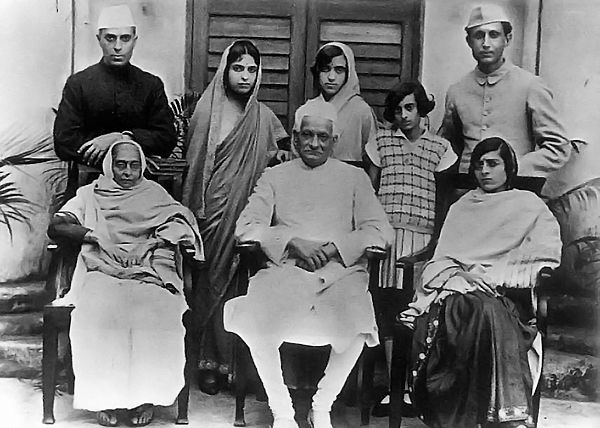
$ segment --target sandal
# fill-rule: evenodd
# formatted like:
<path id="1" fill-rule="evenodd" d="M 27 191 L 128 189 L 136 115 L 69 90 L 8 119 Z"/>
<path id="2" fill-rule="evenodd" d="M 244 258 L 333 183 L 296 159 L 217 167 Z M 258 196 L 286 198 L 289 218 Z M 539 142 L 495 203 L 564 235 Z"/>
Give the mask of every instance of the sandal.
<path id="1" fill-rule="evenodd" d="M 154 415 L 154 405 L 147 403 L 130 410 L 130 414 L 129 416 L 131 425 L 135 427 L 142 427 L 147 425 L 151 423 L 153 419 Z"/>
<path id="2" fill-rule="evenodd" d="M 113 427 L 118 426 L 118 421 L 117 416 L 115 410 L 110 410 L 105 410 L 97 412 L 96 417 L 98 424 L 102 426 Z"/>

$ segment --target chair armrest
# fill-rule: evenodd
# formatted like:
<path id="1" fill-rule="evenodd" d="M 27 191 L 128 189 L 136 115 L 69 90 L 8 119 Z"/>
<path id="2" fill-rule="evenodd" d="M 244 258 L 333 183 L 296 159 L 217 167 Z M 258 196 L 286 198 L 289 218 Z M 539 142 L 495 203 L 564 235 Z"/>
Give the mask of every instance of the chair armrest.
<path id="1" fill-rule="evenodd" d="M 385 260 L 387 256 L 387 251 L 381 247 L 371 246 L 372 247 L 367 247 L 365 252 L 368 260 Z"/>
<path id="2" fill-rule="evenodd" d="M 243 255 L 255 254 L 259 252 L 261 248 L 259 241 L 242 241 L 236 242 L 235 249 L 238 254 Z"/>
<path id="3" fill-rule="evenodd" d="M 554 273 L 554 269 L 546 266 L 542 268 L 539 273 L 539 276 L 541 280 L 546 280 L 551 278 Z"/>
<path id="4" fill-rule="evenodd" d="M 396 268 L 406 268 L 414 265 L 419 262 L 427 261 L 433 256 L 433 252 L 435 247 L 435 243 L 429 243 L 426 247 L 407 256 L 400 257 L 396 261 Z"/>
<path id="5" fill-rule="evenodd" d="M 194 257 L 196 253 L 195 248 L 192 244 L 188 243 L 182 243 L 179 245 L 179 249 L 183 258 L 184 262 L 188 264 L 195 265 L 196 267 L 200 267 L 204 265 L 205 261 L 196 260 Z"/>
<path id="6" fill-rule="evenodd" d="M 51 239 L 48 243 L 46 248 L 48 252 L 53 252 L 57 250 L 58 250 L 60 244 L 57 242 Z"/>

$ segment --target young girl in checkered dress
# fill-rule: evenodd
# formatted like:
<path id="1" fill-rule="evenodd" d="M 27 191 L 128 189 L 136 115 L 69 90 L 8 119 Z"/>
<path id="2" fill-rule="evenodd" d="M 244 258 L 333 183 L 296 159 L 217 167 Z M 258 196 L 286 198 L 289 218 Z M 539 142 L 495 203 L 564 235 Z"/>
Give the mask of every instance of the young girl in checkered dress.
<path id="1" fill-rule="evenodd" d="M 371 163 L 369 173 L 374 185 L 378 190 L 378 196 L 395 231 L 395 239 L 391 248 L 391 254 L 381 267 L 380 286 L 384 289 L 402 289 L 402 270 L 395 267 L 396 260 L 400 257 L 407 256 L 426 247 L 433 235 L 435 202 L 435 185 L 434 172 L 441 171 L 453 165 L 457 158 L 448 141 L 430 132 L 421 125 L 421 119 L 434 109 L 435 102 L 428 97 L 422 85 L 417 81 L 408 81 L 400 83 L 391 89 L 387 95 L 383 116 L 388 123 L 377 132 L 376 141 L 369 142 L 365 149 Z M 375 299 L 378 321 L 382 338 L 386 345 L 386 352 L 391 358 L 391 329 L 394 316 L 401 310 L 398 293 L 382 290 Z"/>

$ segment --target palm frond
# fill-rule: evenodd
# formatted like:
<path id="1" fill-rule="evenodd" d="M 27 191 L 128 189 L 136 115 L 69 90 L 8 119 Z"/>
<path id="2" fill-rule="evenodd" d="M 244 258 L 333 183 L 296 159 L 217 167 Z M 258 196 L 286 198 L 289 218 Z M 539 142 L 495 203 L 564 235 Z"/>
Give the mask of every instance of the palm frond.
<path id="1" fill-rule="evenodd" d="M 3 167 L 12 167 L 16 168 L 26 175 L 33 177 L 21 167 L 28 165 L 59 162 L 54 152 L 51 136 L 40 129 L 28 128 L 21 124 L 16 124 L 3 132 L 0 138 L 0 167 L 0 225 L 5 225 L 12 243 L 14 235 L 14 225 L 18 223 L 25 224 L 28 228 L 32 228 L 30 217 L 40 205 L 25 197 L 14 181 L 10 179 L 10 172 L 6 171 Z M 50 180 L 37 176 L 33 179 L 41 181 L 46 185 L 56 179 Z"/>

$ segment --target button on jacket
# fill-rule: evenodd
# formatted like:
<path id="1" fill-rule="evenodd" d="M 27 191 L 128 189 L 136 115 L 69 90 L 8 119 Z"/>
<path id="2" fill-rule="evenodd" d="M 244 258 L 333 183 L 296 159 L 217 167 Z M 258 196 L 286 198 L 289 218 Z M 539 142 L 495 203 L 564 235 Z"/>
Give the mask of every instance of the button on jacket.
<path id="1" fill-rule="evenodd" d="M 557 112 L 551 92 L 542 79 L 506 61 L 499 69 L 487 75 L 476 68 L 450 87 L 447 93 L 444 119 L 439 134 L 450 141 L 458 154 L 462 153 L 459 170 L 467 173 L 472 150 L 477 143 L 486 138 L 496 136 L 503 138 L 510 144 L 517 154 L 520 175 L 545 177 L 548 173 L 561 167 L 569 159 L 571 146 Z"/>

